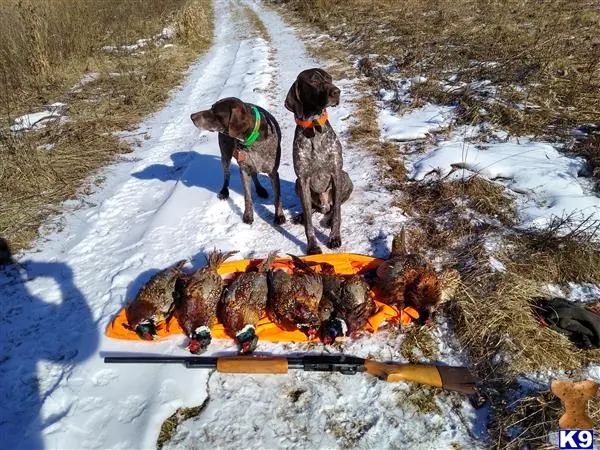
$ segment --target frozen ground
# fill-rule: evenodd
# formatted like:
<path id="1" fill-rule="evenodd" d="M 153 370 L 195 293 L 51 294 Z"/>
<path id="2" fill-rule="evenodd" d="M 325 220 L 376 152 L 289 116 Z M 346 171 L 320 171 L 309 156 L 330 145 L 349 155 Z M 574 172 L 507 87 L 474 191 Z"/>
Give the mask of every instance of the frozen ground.
<path id="1" fill-rule="evenodd" d="M 31 250 L 18 256 L 23 269 L 0 274 L 4 311 L 0 320 L 0 369 L 4 377 L 0 387 L 0 432 L 3 447 L 14 449 L 59 448 L 154 448 L 162 422 L 179 407 L 200 405 L 209 397 L 206 409 L 196 418 L 183 422 L 169 446 L 173 448 L 209 447 L 376 447 L 451 448 L 454 443 L 470 448 L 483 446 L 482 420 L 461 396 L 441 393 L 435 399 L 439 412 L 422 414 L 414 408 L 408 384 L 386 384 L 368 377 L 295 373 L 287 376 L 227 376 L 176 366 L 105 366 L 101 355 L 114 351 L 185 355 L 183 336 L 156 343 L 114 341 L 103 337 L 104 327 L 154 272 L 186 257 L 194 267 L 203 263 L 205 253 L 214 247 L 240 250 L 240 257 L 261 256 L 276 248 L 284 252 L 305 253 L 305 239 L 302 227 L 288 223 L 281 227 L 274 227 L 272 199 L 255 201 L 255 222 L 251 227 L 242 223 L 243 200 L 238 172 L 233 169 L 230 201 L 217 200 L 222 178 L 216 134 L 196 131 L 189 118 L 190 113 L 206 108 L 221 97 L 237 96 L 268 108 L 282 124 L 283 150 L 281 169 L 283 200 L 288 217 L 300 207 L 293 190 L 294 177 L 291 159 L 293 117 L 283 106 L 285 94 L 299 71 L 319 64 L 309 58 L 293 31 L 275 14 L 251 2 L 269 31 L 270 42 L 243 33 L 252 28 L 235 9 L 239 3 L 215 0 L 215 40 L 212 49 L 191 68 L 183 86 L 174 93 L 168 106 L 141 124 L 141 130 L 151 136 L 137 149 L 101 172 L 107 178 L 102 189 L 85 199 L 86 207 L 74 208 L 72 203 L 65 204 L 65 212 Z M 358 149 L 345 146 L 345 167 L 355 183 L 355 193 L 343 209 L 343 251 L 385 255 L 392 235 L 404 219 L 382 186 L 372 158 Z M 398 360 L 398 336 L 384 332 L 347 344 L 343 351 L 360 356 Z M 352 80 L 335 80 L 342 91 L 342 105 L 329 111 L 333 126 L 344 140 L 352 109 L 348 101 L 355 95 Z M 261 342 L 258 352 L 332 351 L 336 349 L 298 345 L 277 345 Z M 442 361 L 461 363 L 460 352 L 449 345 L 442 350 Z M 226 341 L 214 343 L 211 352 L 234 351 L 232 343 Z M 327 233 L 320 227 L 319 239 L 326 243 Z M 436 332 L 448 334 L 443 326 Z"/>

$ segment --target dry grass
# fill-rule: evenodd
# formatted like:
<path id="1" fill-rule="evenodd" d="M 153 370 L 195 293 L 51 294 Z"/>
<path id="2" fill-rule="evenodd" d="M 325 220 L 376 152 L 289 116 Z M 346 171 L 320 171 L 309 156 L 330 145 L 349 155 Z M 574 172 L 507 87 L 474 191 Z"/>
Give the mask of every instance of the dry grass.
<path id="1" fill-rule="evenodd" d="M 424 359 L 431 361 L 437 360 L 438 356 L 438 345 L 428 326 L 427 326 L 408 329 L 401 344 L 400 351 L 403 358 L 415 363 L 420 362 Z"/>
<path id="2" fill-rule="evenodd" d="M 327 2 L 323 0 L 272 0 L 302 12 L 303 16 L 347 46 L 349 52 L 356 55 L 379 54 L 404 77 L 427 76 L 430 82 L 415 88 L 415 101 L 437 100 L 444 92 L 434 86 L 456 72 L 461 82 L 489 80 L 500 89 L 492 103 L 499 111 L 487 111 L 488 118 L 501 120 L 506 110 L 508 123 L 501 123 L 520 133 L 524 131 L 546 134 L 548 126 L 573 125 L 596 121 L 600 110 L 600 8 L 597 2 L 589 0 L 574 3 L 566 0 L 547 2 L 512 0 L 505 2 L 470 0 L 431 2 L 419 0 L 396 1 L 390 0 L 351 0 L 344 2 Z M 490 106 L 474 90 L 467 87 L 447 94 L 448 101 L 456 101 L 469 112 Z M 515 115 L 514 103 L 526 102 L 538 108 L 526 108 L 521 114 Z"/>
<path id="3" fill-rule="evenodd" d="M 510 272 L 500 273 L 491 273 L 487 267 L 479 267 L 462 275 L 464 287 L 453 303 L 452 309 L 457 334 L 462 345 L 467 348 L 480 374 L 484 374 L 487 382 L 493 383 L 525 373 L 533 373 L 548 369 L 559 370 L 571 370 L 580 368 L 592 353 L 580 351 L 565 337 L 541 325 L 534 316 L 531 302 L 533 298 L 545 295 L 538 283 Z"/>
<path id="4" fill-rule="evenodd" d="M 98 56 L 103 46 L 129 44 L 140 38 L 151 37 L 172 19 L 174 14 L 185 5 L 186 0 L 134 0 L 125 2 L 118 0 L 105 0 L 101 2 L 86 0 L 74 2 L 67 0 L 56 0 L 41 2 L 29 0 L 0 0 L 0 15 L 3 19 L 3 25 L 0 30 L 0 92 L 2 107 L 12 106 L 14 111 L 18 112 L 39 101 L 43 103 L 53 99 L 54 90 L 59 87 L 66 88 L 66 83 L 76 82 Z"/>
<path id="5" fill-rule="evenodd" d="M 258 34 L 263 40 L 269 41 L 270 37 L 268 31 L 266 27 L 260 18 L 257 14 L 253 9 L 249 7 L 244 5 L 242 8 L 243 13 L 247 18 L 250 22 L 252 31 Z"/>
<path id="6" fill-rule="evenodd" d="M 490 219 L 495 219 L 508 226 L 514 225 L 516 221 L 516 211 L 513 198 L 507 195 L 505 188 L 501 185 L 488 180 L 482 177 L 475 176 L 464 179 L 449 181 L 438 180 L 427 182 L 408 182 L 404 187 L 405 198 L 399 203 L 407 213 L 430 217 L 434 215 L 442 215 L 450 213 L 455 215 L 466 214 L 469 210 Z"/>
<path id="7" fill-rule="evenodd" d="M 497 437 L 490 447 L 500 449 L 528 448 L 545 449 L 553 449 L 557 447 L 549 444 L 549 434 L 558 432 L 558 420 L 565 410 L 559 399 L 549 391 L 543 391 L 519 399 L 515 402 L 505 406 L 501 414 L 496 414 L 497 420 L 493 425 L 494 430 Z M 600 399 L 596 398 L 590 401 L 588 410 L 590 416 L 595 423 L 600 423 Z M 595 430 L 596 435 L 600 430 L 597 426 Z"/>
<path id="8" fill-rule="evenodd" d="M 501 258 L 509 270 L 520 274 L 541 283 L 548 283 L 565 284 L 569 282 L 584 282 L 600 284 L 600 252 L 596 243 L 598 223 L 585 222 L 578 224 L 575 228 L 568 231 L 571 222 L 569 218 L 556 218 L 545 230 L 539 231 L 531 230 L 527 232 L 512 236 L 507 239 L 508 244 Z"/>
<path id="9" fill-rule="evenodd" d="M 191 418 L 197 417 L 206 407 L 209 401 L 209 397 L 207 397 L 202 404 L 196 407 L 188 408 L 179 408 L 176 412 L 163 422 L 157 441 L 157 450 L 160 450 L 166 443 L 170 441 L 175 434 L 180 423 Z"/>
<path id="10" fill-rule="evenodd" d="M 551 139 L 565 139 L 573 127 L 586 127 L 589 136 L 572 141 L 571 151 L 586 158 L 595 172 L 600 170 L 600 130 L 586 124 L 597 124 L 600 110 L 600 5 L 595 0 L 538 2 L 533 0 L 499 2 L 476 0 L 441 1 L 431 2 L 420 0 L 350 0 L 343 2 L 328 2 L 324 0 L 270 0 L 274 4 L 284 4 L 287 9 L 297 12 L 321 32 L 326 32 L 348 53 L 358 58 L 373 54 L 361 68 L 376 94 L 380 88 L 396 89 L 395 80 L 420 76 L 427 77 L 427 82 L 412 84 L 412 103 L 401 107 L 419 106 L 427 102 L 456 105 L 459 123 L 475 124 L 486 121 L 518 135 L 530 134 Z"/>
<path id="11" fill-rule="evenodd" d="M 398 407 L 401 408 L 406 409 L 408 405 L 414 407 L 419 414 L 439 414 L 442 412 L 437 402 L 439 395 L 439 390 L 433 387 L 413 384 L 411 384 L 407 390 L 398 392 L 396 402 Z"/>
<path id="12" fill-rule="evenodd" d="M 118 154 L 128 151 L 129 147 L 116 137 L 115 132 L 132 129 L 143 117 L 159 108 L 167 98 L 169 90 L 176 86 L 183 77 L 183 71 L 210 43 L 212 36 L 212 11 L 207 0 L 183 0 L 172 2 L 160 0 L 126 2 L 114 1 L 101 2 L 89 1 L 17 2 L 0 0 L 0 7 L 7 17 L 11 17 L 10 26 L 1 28 L 0 67 L 6 72 L 0 82 L 0 187 L 2 207 L 0 211 L 0 235 L 9 239 L 14 250 L 25 247 L 37 234 L 39 226 L 48 216 L 57 211 L 61 202 L 83 192 L 89 192 L 93 186 L 83 184 L 83 180 Z M 63 112 L 68 120 L 63 123 L 56 122 L 39 131 L 12 133 L 7 129 L 16 115 L 42 110 L 46 104 L 61 101 L 69 105 Z M 170 48 L 150 44 L 139 51 L 112 53 L 101 50 L 103 45 L 132 44 L 138 39 L 152 37 L 168 24 L 176 27 L 175 46 Z M 99 73 L 96 79 L 82 86 L 77 85 L 86 72 Z M 53 145 L 52 151 L 43 150 L 42 145 Z M 29 35 L 34 32 L 40 35 L 34 38 Z"/>

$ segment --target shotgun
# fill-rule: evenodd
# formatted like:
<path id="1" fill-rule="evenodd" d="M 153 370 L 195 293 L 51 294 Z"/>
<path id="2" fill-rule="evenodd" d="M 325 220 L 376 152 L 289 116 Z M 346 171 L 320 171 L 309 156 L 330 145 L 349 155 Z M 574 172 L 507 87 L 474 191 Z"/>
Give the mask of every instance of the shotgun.
<path id="1" fill-rule="evenodd" d="M 219 373 L 254 374 L 284 374 L 291 370 L 298 370 L 322 372 L 339 372 L 345 375 L 353 375 L 359 372 L 366 372 L 388 382 L 402 381 L 428 385 L 465 394 L 476 394 L 475 381 L 466 367 L 413 364 L 385 363 L 346 355 L 306 355 L 297 357 L 273 356 L 190 357 L 166 356 L 108 356 L 103 359 L 105 363 L 152 363 L 156 364 L 183 363 L 188 368 L 216 369 Z"/>

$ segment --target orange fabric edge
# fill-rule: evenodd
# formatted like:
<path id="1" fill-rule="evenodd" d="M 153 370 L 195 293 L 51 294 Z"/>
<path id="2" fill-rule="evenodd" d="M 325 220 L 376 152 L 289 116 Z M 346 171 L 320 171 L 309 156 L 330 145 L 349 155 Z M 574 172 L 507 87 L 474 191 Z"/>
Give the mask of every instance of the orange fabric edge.
<path id="1" fill-rule="evenodd" d="M 335 268 L 337 274 L 344 275 L 352 275 L 364 270 L 376 269 L 383 261 L 370 256 L 342 253 L 344 254 L 324 254 L 301 257 L 302 260 L 331 263 Z M 375 289 L 371 294 L 378 307 L 378 312 L 371 317 L 365 327 L 360 331 L 376 332 L 385 321 L 398 322 L 406 324 L 419 317 L 418 312 L 410 307 L 400 311 L 380 301 L 383 296 Z M 274 342 L 304 342 L 309 341 L 308 337 L 299 330 L 287 331 L 279 328 L 265 316 L 257 324 L 256 333 L 259 339 Z M 141 340 L 133 330 L 125 328 L 127 321 L 124 308 L 123 307 L 108 326 L 105 333 L 110 338 L 125 340 Z M 243 272 L 260 263 L 261 259 L 247 259 L 235 261 L 224 262 L 217 271 L 225 279 L 232 279 L 236 273 Z M 157 334 L 159 339 L 173 335 L 183 334 L 183 330 L 175 318 L 171 317 L 167 322 L 158 324 Z M 231 339 L 222 324 L 218 323 L 211 329 L 212 339 Z M 284 269 L 290 269 L 292 265 L 290 259 L 276 259 L 272 266 Z"/>

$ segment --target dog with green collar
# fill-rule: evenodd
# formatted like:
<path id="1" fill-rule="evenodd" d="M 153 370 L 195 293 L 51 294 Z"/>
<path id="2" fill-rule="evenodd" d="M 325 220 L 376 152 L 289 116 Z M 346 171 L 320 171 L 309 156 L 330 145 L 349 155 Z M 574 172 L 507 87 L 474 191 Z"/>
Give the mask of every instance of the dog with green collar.
<path id="1" fill-rule="evenodd" d="M 250 179 L 254 184 L 256 193 L 262 198 L 268 198 L 268 191 L 259 183 L 258 173 L 264 173 L 269 176 L 273 190 L 275 209 L 274 223 L 281 226 L 286 220 L 282 206 L 280 188 L 280 181 L 278 172 L 281 156 L 281 133 L 279 125 L 273 116 L 267 111 L 259 106 L 244 102 L 238 98 L 230 97 L 219 100 L 208 109 L 191 114 L 191 120 L 197 128 L 219 133 L 218 138 L 224 175 L 223 185 L 218 194 L 218 198 L 224 200 L 229 198 L 230 168 L 231 159 L 235 158 L 238 164 L 244 192 L 245 207 L 243 221 L 248 224 L 253 223 L 254 215 Z"/>

